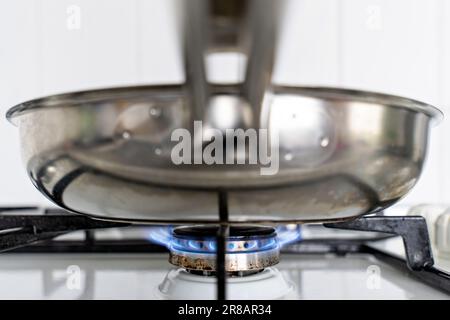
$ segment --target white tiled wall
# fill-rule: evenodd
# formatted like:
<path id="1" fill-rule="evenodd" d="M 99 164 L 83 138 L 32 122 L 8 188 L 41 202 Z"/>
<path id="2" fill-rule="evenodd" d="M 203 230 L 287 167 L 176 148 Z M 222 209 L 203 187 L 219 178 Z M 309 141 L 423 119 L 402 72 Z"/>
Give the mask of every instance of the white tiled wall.
<path id="1" fill-rule="evenodd" d="M 0 2 L 0 111 L 3 115 L 9 107 L 22 101 L 53 93 L 100 87 L 182 81 L 183 75 L 178 49 L 176 20 L 172 14 L 176 0 L 18 0 Z M 291 0 L 287 4 L 278 62 L 275 68 L 274 79 L 280 83 L 311 85 L 341 86 L 379 91 L 403 95 L 435 104 L 450 115 L 450 3 L 446 0 Z M 403 203 L 438 202 L 450 203 L 450 143 L 446 138 L 450 133 L 450 118 L 432 131 L 429 157 L 420 182 Z M 45 199 L 37 192 L 28 180 L 20 162 L 17 130 L 3 118 L 0 122 L 1 165 L 0 170 L 0 205 L 24 203 L 46 203 Z M 74 6 L 80 10 L 80 28 L 74 28 L 73 11 Z"/>

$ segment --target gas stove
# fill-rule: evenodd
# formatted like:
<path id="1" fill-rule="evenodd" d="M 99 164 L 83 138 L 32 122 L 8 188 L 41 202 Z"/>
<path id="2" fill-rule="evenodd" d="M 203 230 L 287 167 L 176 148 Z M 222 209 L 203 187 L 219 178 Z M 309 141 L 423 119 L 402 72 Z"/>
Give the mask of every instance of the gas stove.
<path id="1" fill-rule="evenodd" d="M 428 68 L 404 75 L 400 71 L 438 59 L 434 53 L 421 61 L 405 61 L 406 53 L 423 50 L 428 42 L 415 41 L 419 32 L 403 33 L 414 25 L 414 19 L 399 20 L 404 10 L 387 14 L 385 32 L 376 33 L 375 45 L 399 43 L 379 36 L 395 34 L 414 40 L 399 53 L 395 64 L 389 54 L 386 66 L 405 63 L 387 83 L 385 74 L 366 74 L 358 62 L 355 70 L 346 67 L 355 57 L 345 55 L 356 50 L 361 33 L 351 34 L 347 46 L 341 43 L 350 25 L 340 23 L 354 15 L 361 27 L 359 9 L 349 4 L 306 6 L 296 1 L 249 0 L 195 0 L 189 1 L 152 1 L 154 8 L 139 4 L 83 4 L 60 7 L 32 5 L 27 10 L 7 4 L 4 11 L 11 17 L 26 11 L 24 19 L 6 20 L 31 21 L 28 25 L 6 26 L 6 41 L 0 50 L 12 63 L 3 74 L 11 96 L 5 95 L 6 119 L 17 128 L 17 144 L 3 147 L 6 152 L 20 149 L 24 172 L 36 189 L 57 208 L 23 207 L 0 208 L 0 278 L 8 285 L 0 287 L 0 298 L 62 298 L 95 299 L 108 298 L 241 300 L 245 299 L 374 298 L 449 298 L 450 272 L 447 262 L 450 255 L 450 210 L 439 208 L 439 217 L 433 220 L 432 207 L 421 207 L 399 215 L 388 212 L 407 196 L 423 175 L 428 176 L 428 186 L 436 185 L 441 174 L 445 176 L 446 151 L 439 155 L 435 174 L 424 173 L 430 146 L 444 149 L 444 140 L 430 140 L 431 129 L 442 121 L 443 112 L 432 104 L 407 97 L 446 99 L 438 92 L 423 92 L 423 77 L 431 74 Z M 326 9 L 330 24 L 323 29 L 303 24 Z M 66 25 L 75 39 L 61 32 L 63 18 L 56 12 L 69 14 Z M 58 61 L 58 51 L 69 63 L 55 64 L 42 58 L 48 56 Z M 410 78 L 419 79 L 416 86 L 396 87 Z M 119 16 L 101 21 L 114 6 Z M 314 41 L 326 46 L 311 46 L 308 30 L 314 30 Z M 12 161 L 1 166 L 13 174 L 16 169 Z M 75 70 L 80 70 L 78 82 L 69 84 Z M 177 78 L 167 77 L 170 68 L 177 68 Z M 119 61 L 137 65 L 116 69 Z M 435 12 L 434 6 L 410 12 Z M 68 51 L 63 39 L 76 42 Z M 4 189 L 9 189 L 10 179 L 4 178 Z M 157 30 L 154 40 L 145 32 Z M 106 39 L 112 45 L 100 52 Z M 100 61 L 92 60 L 94 52 L 99 52 Z M 381 7 L 363 11 L 381 13 Z M 332 33 L 316 39 L 326 29 Z M 145 16 L 156 11 L 157 19 Z M 397 24 L 403 26 L 397 31 L 390 28 Z M 116 26 L 134 26 L 120 31 Z M 296 27 L 288 21 L 302 21 Z M 6 193 L 4 203 L 12 204 Z M 423 34 L 439 34 L 438 29 Z M 441 73 L 432 79 L 445 79 Z M 10 37 L 12 29 L 21 31 Z M 85 52 L 97 43 L 99 47 Z"/>
<path id="2" fill-rule="evenodd" d="M 429 242 L 425 217 L 408 215 L 376 215 L 345 222 L 327 224 L 244 225 L 218 226 L 202 225 L 152 226 L 95 220 L 81 215 L 75 215 L 61 209 L 30 207 L 2 208 L 0 223 L 1 231 L 0 279 L 5 285 L 0 288 L 0 299 L 202 299 L 264 300 L 287 299 L 450 299 L 450 262 L 433 241 Z M 429 230 L 436 234 L 440 230 Z"/>

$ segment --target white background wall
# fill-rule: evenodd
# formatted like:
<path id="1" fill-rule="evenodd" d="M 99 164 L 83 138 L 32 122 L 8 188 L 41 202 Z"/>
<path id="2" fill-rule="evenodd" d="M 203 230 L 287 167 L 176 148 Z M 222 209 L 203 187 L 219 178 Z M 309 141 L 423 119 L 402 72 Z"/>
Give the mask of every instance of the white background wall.
<path id="1" fill-rule="evenodd" d="M 54 93 L 100 87 L 182 81 L 183 73 L 178 52 L 176 25 L 173 18 L 174 0 L 17 0 L 0 2 L 0 113 L 4 114 L 9 107 L 26 100 Z M 348 87 L 398 94 L 435 104 L 450 116 L 450 2 L 446 0 L 292 0 L 288 4 L 278 62 L 275 69 L 274 81 L 302 85 L 322 85 Z M 450 117 L 434 129 L 431 136 L 429 157 L 422 178 L 411 194 L 403 200 L 403 204 L 428 203 L 450 203 L 450 142 L 446 138 L 450 133 Z M 4 119 L 0 119 L 0 205 L 48 203 L 28 180 L 20 160 L 17 130 Z M 73 28 L 73 8 L 80 8 L 80 28 Z"/>

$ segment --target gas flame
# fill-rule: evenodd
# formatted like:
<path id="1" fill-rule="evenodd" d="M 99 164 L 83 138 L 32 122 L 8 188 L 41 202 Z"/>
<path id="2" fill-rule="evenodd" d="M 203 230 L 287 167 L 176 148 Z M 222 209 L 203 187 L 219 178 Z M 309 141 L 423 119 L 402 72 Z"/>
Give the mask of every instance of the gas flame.
<path id="1" fill-rule="evenodd" d="M 167 249 L 176 248 L 177 244 L 172 234 L 174 227 L 172 226 L 156 226 L 148 228 L 147 238 L 151 242 L 166 247 Z M 280 225 L 276 227 L 276 240 L 279 247 L 281 248 L 289 244 L 300 241 L 302 237 L 301 232 L 301 225 L 289 224 L 287 225 Z M 261 250 L 261 251 L 265 250 L 265 247 L 257 247 L 258 242 L 249 242 L 253 247 L 248 247 L 249 251 Z M 216 240 L 212 240 L 208 242 L 209 252 L 216 252 Z M 196 250 L 196 241 L 188 242 L 189 248 L 185 248 L 191 250 Z M 228 244 L 232 246 L 232 243 Z"/>

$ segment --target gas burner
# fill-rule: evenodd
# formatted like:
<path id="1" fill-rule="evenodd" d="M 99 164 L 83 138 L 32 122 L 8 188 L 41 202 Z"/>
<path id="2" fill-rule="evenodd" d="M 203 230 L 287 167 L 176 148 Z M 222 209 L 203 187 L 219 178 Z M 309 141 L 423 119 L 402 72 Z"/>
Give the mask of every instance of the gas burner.
<path id="1" fill-rule="evenodd" d="M 299 236 L 298 229 L 287 230 L 279 229 L 284 236 L 280 237 L 276 228 L 260 226 L 229 226 L 225 244 L 225 270 L 228 276 L 227 285 L 230 299 L 291 299 L 296 297 L 294 284 L 286 280 L 278 269 L 271 267 L 279 262 L 280 249 L 283 243 Z M 170 254 L 169 262 L 180 268 L 169 271 L 166 277 L 158 288 L 157 295 L 163 299 L 180 299 L 188 297 L 192 299 L 209 299 L 215 295 L 217 251 L 217 235 L 220 227 L 210 226 L 193 226 L 191 227 L 178 227 L 171 230 L 168 247 Z M 155 232 L 156 238 L 165 232 Z"/>
<path id="2" fill-rule="evenodd" d="M 226 240 L 226 246 L 225 269 L 230 276 L 247 276 L 261 271 L 268 267 L 275 265 L 279 262 L 280 248 L 275 229 L 270 227 L 256 226 L 231 226 Z M 218 232 L 218 227 L 212 226 L 195 226 L 193 227 L 180 227 L 173 229 L 171 243 L 169 246 L 170 254 L 169 262 L 174 265 L 182 268 L 193 274 L 211 275 L 215 275 L 216 267 L 216 250 L 217 252 L 216 236 Z"/>

